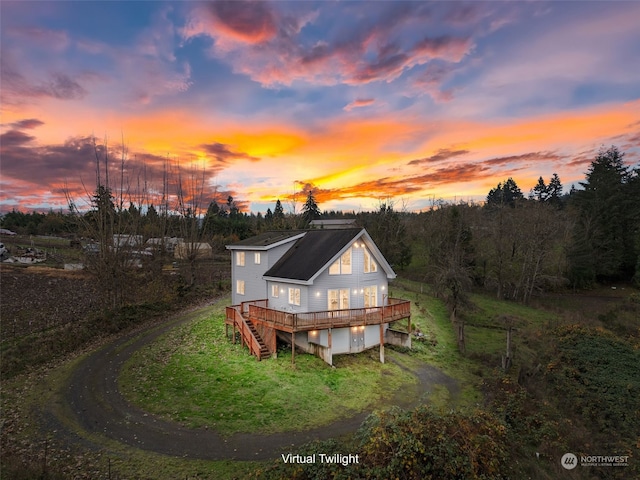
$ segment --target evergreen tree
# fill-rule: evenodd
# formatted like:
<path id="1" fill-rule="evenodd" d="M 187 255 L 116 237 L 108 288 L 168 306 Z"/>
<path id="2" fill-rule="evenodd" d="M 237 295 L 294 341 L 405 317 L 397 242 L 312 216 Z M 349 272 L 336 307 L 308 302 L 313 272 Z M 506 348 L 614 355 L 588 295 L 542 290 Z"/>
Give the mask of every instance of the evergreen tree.
<path id="1" fill-rule="evenodd" d="M 578 218 L 573 232 L 574 242 L 569 254 L 570 276 L 574 286 L 587 286 L 598 280 L 611 280 L 621 278 L 631 278 L 636 267 L 637 257 L 634 243 L 634 231 L 637 227 L 637 214 L 640 203 L 637 198 L 627 194 L 631 188 L 629 182 L 633 178 L 623 160 L 624 154 L 619 151 L 617 147 L 613 146 L 606 150 L 601 149 L 586 174 L 586 181 L 581 183 L 583 191 L 576 191 L 572 197 L 574 204 L 578 211 Z"/>
<path id="2" fill-rule="evenodd" d="M 542 176 L 540 176 L 537 183 L 532 190 L 529 198 L 534 199 L 540 202 L 549 202 L 556 205 L 560 205 L 560 200 L 562 193 L 563 187 L 559 177 L 555 172 L 547 185 Z"/>
<path id="3" fill-rule="evenodd" d="M 308 192 L 306 201 L 302 209 L 304 222 L 307 225 L 313 220 L 321 216 L 321 212 L 316 202 L 312 188 Z"/>
<path id="4" fill-rule="evenodd" d="M 557 173 L 553 173 L 553 175 L 547 187 L 547 200 L 555 204 L 559 203 L 562 195 L 563 187 L 559 177 L 558 177 Z"/>
<path id="5" fill-rule="evenodd" d="M 548 188 L 543 179 L 542 176 L 540 176 L 536 185 L 533 189 L 530 197 L 539 201 L 546 201 L 548 193 Z"/>
<path id="6" fill-rule="evenodd" d="M 278 199 L 275 206 L 273 214 L 273 222 L 275 228 L 280 228 L 284 227 L 284 223 L 285 217 L 283 207 L 280 200 Z"/>
<path id="7" fill-rule="evenodd" d="M 511 207 L 515 207 L 516 202 L 524 198 L 524 196 L 514 180 L 510 176 L 504 183 L 500 183 L 493 189 L 491 189 L 487 196 L 487 206 L 503 206 L 507 205 Z"/>

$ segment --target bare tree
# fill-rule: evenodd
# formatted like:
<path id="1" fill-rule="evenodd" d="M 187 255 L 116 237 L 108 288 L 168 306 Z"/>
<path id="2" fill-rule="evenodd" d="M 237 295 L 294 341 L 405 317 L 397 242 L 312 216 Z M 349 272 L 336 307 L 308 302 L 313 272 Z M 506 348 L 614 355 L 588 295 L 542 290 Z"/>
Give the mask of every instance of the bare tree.
<path id="1" fill-rule="evenodd" d="M 184 173 L 179 163 L 177 163 L 176 210 L 179 216 L 179 222 L 180 234 L 183 239 L 179 255 L 185 260 L 188 267 L 188 285 L 193 286 L 196 281 L 196 260 L 208 252 L 203 252 L 204 245 L 202 238 L 203 229 L 200 224 L 205 215 L 205 170 L 204 165 L 200 171 L 194 166 Z"/>

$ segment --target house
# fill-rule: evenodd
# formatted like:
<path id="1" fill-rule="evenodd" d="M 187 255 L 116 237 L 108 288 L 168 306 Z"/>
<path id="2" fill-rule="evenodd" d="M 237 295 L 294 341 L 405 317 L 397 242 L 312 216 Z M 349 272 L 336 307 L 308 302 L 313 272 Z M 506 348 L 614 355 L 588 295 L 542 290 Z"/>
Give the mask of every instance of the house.
<path id="1" fill-rule="evenodd" d="M 174 252 L 177 245 L 184 242 L 183 238 L 172 237 L 168 237 L 159 237 L 149 238 L 146 242 L 147 248 L 153 250 L 159 250 L 163 247 L 166 252 Z"/>
<path id="2" fill-rule="evenodd" d="M 360 228 L 270 232 L 226 246 L 232 253 L 232 307 L 227 307 L 226 326 L 232 326 L 234 341 L 238 330 L 242 341 L 259 358 L 275 353 L 277 336 L 291 344 L 293 358 L 296 348 L 319 356 L 331 365 L 333 355 L 355 353 L 374 347 L 380 347 L 380 359 L 384 363 L 384 344 L 388 343 L 410 346 L 410 303 L 404 300 L 389 298 L 388 284 L 396 275 L 367 232 Z M 396 331 L 389 326 L 399 320 L 407 320 L 407 332 Z"/>
<path id="3" fill-rule="evenodd" d="M 122 248 L 133 248 L 140 247 L 144 244 L 142 235 L 120 234 L 113 234 L 113 247 L 117 249 Z"/>
<path id="4" fill-rule="evenodd" d="M 331 229 L 338 229 L 351 228 L 356 227 L 356 219 L 328 219 L 326 220 L 312 220 L 309 225 L 310 228 Z"/>

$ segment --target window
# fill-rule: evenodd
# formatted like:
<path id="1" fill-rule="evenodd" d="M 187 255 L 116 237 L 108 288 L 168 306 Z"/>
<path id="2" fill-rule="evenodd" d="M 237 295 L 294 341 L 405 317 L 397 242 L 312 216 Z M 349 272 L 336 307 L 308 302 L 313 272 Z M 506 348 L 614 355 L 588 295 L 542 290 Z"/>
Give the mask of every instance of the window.
<path id="1" fill-rule="evenodd" d="M 279 297 L 279 287 L 277 284 L 273 284 L 272 283 L 271 288 L 272 297 L 277 298 Z"/>
<path id="2" fill-rule="evenodd" d="M 245 281 L 243 280 L 237 280 L 236 283 L 236 293 L 242 295 L 246 294 L 245 293 Z"/>
<path id="3" fill-rule="evenodd" d="M 373 259 L 370 253 L 366 248 L 364 251 L 364 272 L 366 273 L 370 273 L 377 272 L 377 265 Z"/>
<path id="4" fill-rule="evenodd" d="M 338 260 L 331 265 L 329 269 L 329 274 L 332 275 L 339 275 L 340 273 L 340 264 L 339 260 Z"/>
<path id="5" fill-rule="evenodd" d="M 365 308 L 376 307 L 377 305 L 377 286 L 370 287 L 364 287 L 364 304 Z"/>
<path id="6" fill-rule="evenodd" d="M 349 289 L 343 289 L 337 290 L 328 290 L 328 309 L 330 310 L 349 309 Z"/>
<path id="7" fill-rule="evenodd" d="M 352 274 L 351 261 L 351 249 L 348 249 L 344 254 L 329 267 L 329 275 Z"/>
<path id="8" fill-rule="evenodd" d="M 245 264 L 245 252 L 237 252 L 236 255 L 236 265 L 239 266 L 244 266 Z"/>
<path id="9" fill-rule="evenodd" d="M 289 304 L 296 305 L 300 306 L 300 289 L 298 288 L 289 288 Z"/>
<path id="10" fill-rule="evenodd" d="M 341 257 L 341 274 L 350 274 L 352 273 L 351 266 L 351 249 L 348 249 Z"/>
<path id="11" fill-rule="evenodd" d="M 256 265 L 261 263 L 261 253 L 259 252 L 255 252 L 254 255 L 254 264 L 256 264 Z"/>

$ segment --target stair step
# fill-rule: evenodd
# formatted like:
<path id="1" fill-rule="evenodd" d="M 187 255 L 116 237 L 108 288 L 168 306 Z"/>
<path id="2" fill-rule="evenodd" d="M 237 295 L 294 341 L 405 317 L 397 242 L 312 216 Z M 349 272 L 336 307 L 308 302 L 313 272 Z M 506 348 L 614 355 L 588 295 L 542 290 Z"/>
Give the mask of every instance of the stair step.
<path id="1" fill-rule="evenodd" d="M 271 353 L 264 342 L 259 333 L 257 329 L 249 319 L 245 319 L 245 322 L 252 334 L 255 338 L 260 346 L 259 355 L 256 355 L 260 358 L 263 357 L 267 357 L 271 355 Z"/>

